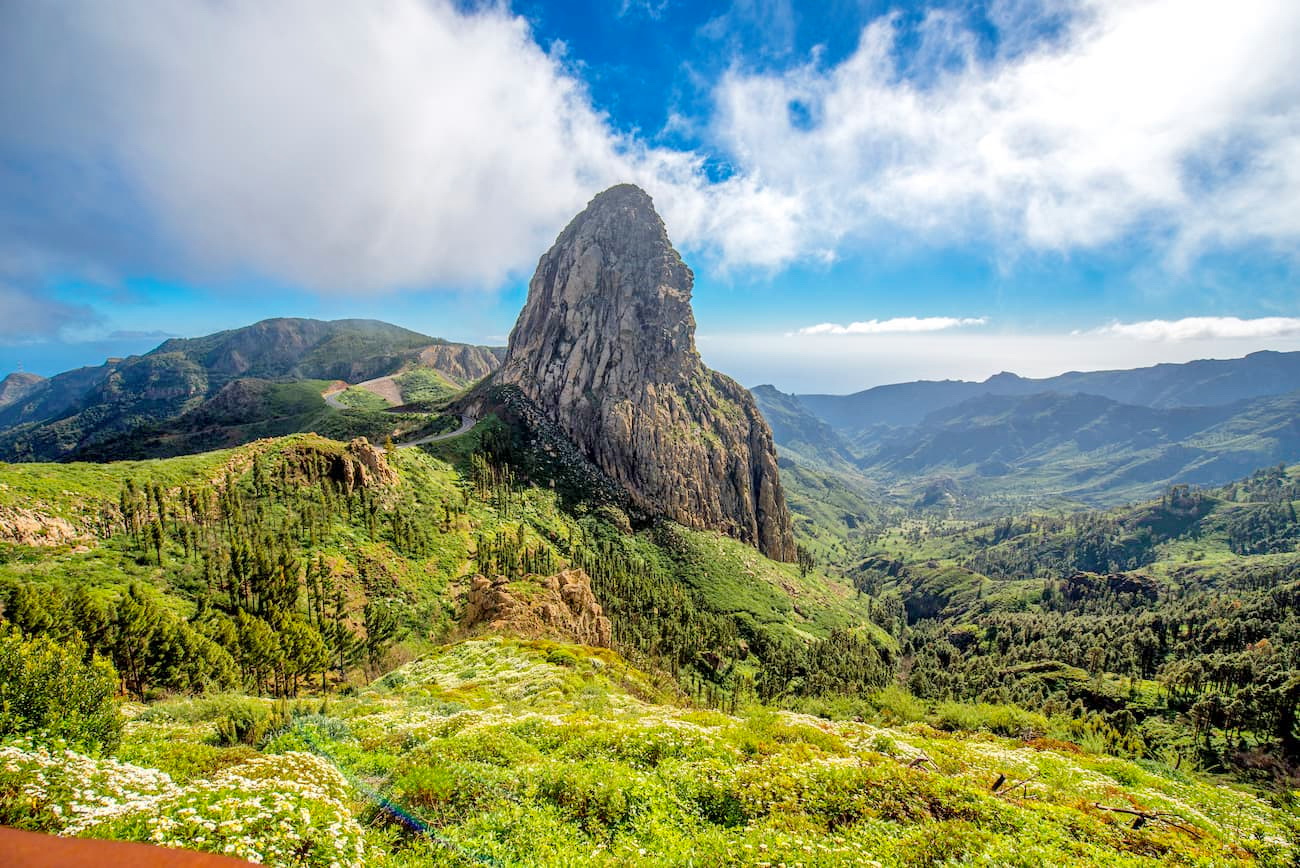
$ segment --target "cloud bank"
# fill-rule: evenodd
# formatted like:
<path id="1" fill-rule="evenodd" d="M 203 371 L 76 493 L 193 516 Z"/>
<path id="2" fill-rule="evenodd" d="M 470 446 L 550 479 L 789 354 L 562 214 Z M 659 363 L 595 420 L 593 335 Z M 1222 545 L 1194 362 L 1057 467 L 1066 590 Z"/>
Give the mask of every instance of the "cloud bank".
<path id="1" fill-rule="evenodd" d="M 626 177 L 690 175 L 690 155 L 651 151 L 615 134 L 589 102 L 581 83 L 535 43 L 525 22 L 494 5 L 465 14 L 443 0 L 343 0 L 323 6 L 310 0 L 155 3 L 146 0 L 4 5 L 0 17 L 0 146 L 18 156 L 0 181 L 33 207 L 53 198 L 72 215 L 9 224 L 32 245 L 62 244 L 69 259 L 77 255 L 82 229 L 131 215 L 154 227 L 160 248 L 175 244 L 195 265 L 221 272 L 248 270 L 317 290 L 352 292 L 428 284 L 492 286 L 536 258 L 565 219 L 601 188 Z M 50 239 L 47 226 L 61 224 L 63 237 Z M 140 259 L 159 252 L 146 249 L 129 252 Z"/>
<path id="2" fill-rule="evenodd" d="M 67 328 L 91 324 L 97 319 L 96 315 L 88 308 L 47 299 L 29 291 L 0 282 L 0 340 L 15 343 L 24 343 L 43 339 L 57 335 Z"/>
<path id="3" fill-rule="evenodd" d="M 1286 317 L 1265 317 L 1246 319 L 1230 317 L 1189 317 L 1171 321 L 1158 319 L 1131 323 L 1115 323 L 1096 330 L 1095 334 L 1146 341 L 1181 341 L 1215 339 L 1262 339 L 1300 335 L 1300 318 Z"/>
<path id="4" fill-rule="evenodd" d="M 1064 5 L 1069 20 L 1058 39 L 1025 47 L 1010 37 L 997 57 L 980 58 L 975 38 L 952 12 L 930 12 L 919 30 L 920 46 L 911 64 L 899 60 L 900 24 L 896 17 L 878 19 L 864 30 L 857 51 L 832 69 L 815 63 L 783 75 L 733 72 L 718 87 L 717 136 L 751 176 L 799 203 L 801 249 L 890 230 L 938 240 L 995 238 L 1010 248 L 1061 250 L 1096 247 L 1138 232 L 1154 232 L 1175 256 L 1189 256 L 1208 244 L 1249 242 L 1292 243 L 1300 236 L 1300 84 L 1293 70 L 1294 46 L 1300 43 L 1300 5 L 1288 0 L 1247 0 L 1229 10 L 1213 0 L 1082 0 Z M 1014 37 L 1013 17 L 1003 23 Z"/>
<path id="5" fill-rule="evenodd" d="M 932 332 L 956 328 L 982 325 L 987 322 L 987 318 L 923 317 L 900 317 L 883 320 L 873 320 L 854 322 L 844 325 L 833 323 L 823 323 L 798 329 L 797 335 L 869 335 L 919 333 Z"/>
<path id="6" fill-rule="evenodd" d="M 757 72 L 739 62 L 714 86 L 707 140 L 698 153 L 657 147 L 612 127 L 563 58 L 538 46 L 526 22 L 498 4 L 462 11 L 446 0 L 155 2 L 0 4 L 0 246 L 0 276 L 74 269 L 258 275 L 324 292 L 353 293 L 417 286 L 494 286 L 529 269 L 566 219 L 603 186 L 630 179 L 655 196 L 676 242 L 723 268 L 779 269 L 799 261 L 823 262 L 905 237 L 939 245 L 992 241 L 995 258 L 1033 249 L 1070 252 L 1140 237 L 1175 263 L 1223 245 L 1261 244 L 1293 253 L 1300 238 L 1300 78 L 1294 74 L 1294 46 L 1300 43 L 1300 5 L 1288 0 L 1241 0 L 1229 10 L 1213 0 L 1077 0 L 1061 4 L 994 2 L 1000 47 L 989 57 L 959 14 L 935 10 L 913 31 L 898 17 L 880 17 L 863 29 L 856 51 L 832 66 L 814 56 L 782 72 Z M 704 173 L 705 150 L 732 170 L 721 180 Z M 1045 16 L 1055 23 L 1046 41 L 1034 24 Z"/>

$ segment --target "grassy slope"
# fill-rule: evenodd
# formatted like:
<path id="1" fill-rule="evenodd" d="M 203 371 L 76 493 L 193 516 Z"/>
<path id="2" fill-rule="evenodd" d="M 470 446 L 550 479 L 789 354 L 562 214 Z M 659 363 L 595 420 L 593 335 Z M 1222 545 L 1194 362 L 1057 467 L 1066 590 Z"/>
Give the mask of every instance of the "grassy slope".
<path id="1" fill-rule="evenodd" d="M 868 622 L 866 601 L 846 583 L 815 570 L 803 576 L 795 566 L 769 561 L 751 548 L 728 538 L 667 525 L 660 530 L 618 535 L 627 549 L 693 589 L 709 609 L 725 614 L 746 613 L 757 625 L 806 637 L 824 637 L 833 628 L 861 626 L 888 647 L 894 641 Z M 577 516 L 563 510 L 554 491 L 532 487 L 521 487 L 514 502 L 504 510 L 468 494 L 473 485 L 455 466 L 418 449 L 399 450 L 388 458 L 403 480 L 397 489 L 424 515 L 440 517 L 444 505 L 460 516 L 448 529 L 431 520 L 428 530 L 436 551 L 430 558 L 414 561 L 399 556 L 383 542 L 373 542 L 361 527 L 337 522 L 320 548 L 329 558 L 360 550 L 398 575 L 406 597 L 413 607 L 429 606 L 473 570 L 472 556 L 476 538 L 504 532 L 513 536 L 522 521 L 538 539 L 572 539 L 583 535 Z M 141 486 L 153 481 L 174 492 L 184 485 L 208 484 L 223 477 L 226 467 L 247 473 L 254 455 L 263 455 L 274 464 L 276 454 L 299 448 L 338 450 L 342 445 L 315 435 L 293 435 L 233 449 L 175 458 L 128 462 L 0 465 L 0 507 L 21 507 L 68 520 L 94 534 L 103 516 L 115 514 L 119 491 L 128 478 Z M 9 549 L 0 560 L 0 577 L 48 580 L 66 586 L 93 575 L 97 586 L 118 588 L 141 579 L 179 597 L 183 609 L 199 582 L 200 564 L 183 559 L 174 546 L 162 567 L 145 564 L 128 541 L 116 536 L 96 545 L 39 550 Z M 457 464 L 480 443 L 477 431 L 438 445 L 441 454 Z M 450 602 L 438 604 L 444 629 Z"/>
<path id="2" fill-rule="evenodd" d="M 1165 768 L 1089 754 L 1066 744 L 942 732 L 921 721 L 880 728 L 757 709 L 737 717 L 673 704 L 664 686 L 606 650 L 495 638 L 444 646 L 394 672 L 351 697 L 301 704 L 255 749 L 217 746 L 216 722 L 235 708 L 271 704 L 225 696 L 134 707 L 119 756 L 129 767 L 59 756 L 46 771 L 27 809 L 51 830 L 79 821 L 63 773 L 77 762 L 77 800 L 88 804 L 115 782 L 118 805 L 85 826 L 84 835 L 169 841 L 181 846 L 239 853 L 294 864 L 441 865 L 917 865 L 958 864 L 1114 866 L 1292 864 L 1296 820 L 1250 794 Z M 11 749 L 0 772 L 0 808 L 11 805 L 6 776 L 38 762 L 36 752 Z M 1097 805 L 1169 813 L 1186 831 L 1155 821 L 1133 830 L 1130 816 L 1102 811 Z M 997 795 L 990 787 L 1003 774 L 1008 782 Z M 50 803 L 65 807 L 59 818 L 47 811 Z M 405 816 L 378 807 L 385 799 Z"/>

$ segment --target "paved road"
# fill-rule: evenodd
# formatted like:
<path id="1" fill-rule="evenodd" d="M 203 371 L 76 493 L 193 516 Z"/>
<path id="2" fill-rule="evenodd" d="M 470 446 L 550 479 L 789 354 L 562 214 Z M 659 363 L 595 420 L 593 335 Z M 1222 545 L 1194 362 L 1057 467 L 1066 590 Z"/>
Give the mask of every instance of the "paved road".
<path id="1" fill-rule="evenodd" d="M 454 431 L 438 434 L 429 435 L 415 440 L 394 444 L 397 449 L 413 447 L 449 439 L 463 435 L 472 429 L 477 422 L 477 420 L 467 415 L 461 415 L 461 426 Z"/>
<path id="2" fill-rule="evenodd" d="M 346 389 L 339 389 L 332 391 L 327 391 L 322 393 L 322 397 L 328 406 L 341 410 L 349 409 L 339 401 L 338 396 Z"/>

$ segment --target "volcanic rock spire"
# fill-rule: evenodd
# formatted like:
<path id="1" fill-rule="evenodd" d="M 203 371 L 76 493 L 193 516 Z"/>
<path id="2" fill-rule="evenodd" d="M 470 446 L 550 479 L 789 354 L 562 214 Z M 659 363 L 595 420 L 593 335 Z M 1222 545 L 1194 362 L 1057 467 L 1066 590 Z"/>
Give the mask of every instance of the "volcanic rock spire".
<path id="1" fill-rule="evenodd" d="M 715 529 L 755 546 L 770 558 L 791 562 L 796 557 L 789 513 L 780 482 L 771 431 L 748 392 L 728 377 L 704 367 L 694 344 L 695 323 L 690 304 L 693 275 L 672 245 L 648 194 L 633 185 L 618 185 L 600 194 L 568 225 L 541 260 L 529 287 L 527 302 L 510 337 L 506 359 L 493 382 L 517 387 L 560 427 L 595 464 L 626 489 L 635 508 L 693 527 Z"/>

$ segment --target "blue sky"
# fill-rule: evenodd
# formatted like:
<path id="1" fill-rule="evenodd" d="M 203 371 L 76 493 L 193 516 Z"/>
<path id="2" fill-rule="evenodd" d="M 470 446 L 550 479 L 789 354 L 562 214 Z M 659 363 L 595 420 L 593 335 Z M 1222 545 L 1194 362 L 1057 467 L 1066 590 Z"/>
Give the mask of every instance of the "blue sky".
<path id="1" fill-rule="evenodd" d="M 1300 81 L 1292 71 L 1300 8 L 1288 0 L 1244 0 L 1231 6 L 1199 0 L 954 0 L 936 3 L 634 0 L 495 4 L 409 0 L 221 4 L 118 2 L 0 6 L 0 370 L 55 371 L 153 347 L 165 335 L 197 335 L 271 316 L 376 317 L 450 339 L 501 344 L 522 303 L 533 264 L 568 218 L 604 186 L 630 179 L 650 191 L 696 277 L 695 307 L 704 359 L 750 385 L 768 381 L 793 390 L 840 391 L 918 377 L 982 377 L 1004 369 L 1032 375 L 1244 354 L 1259 349 L 1300 349 Z"/>

